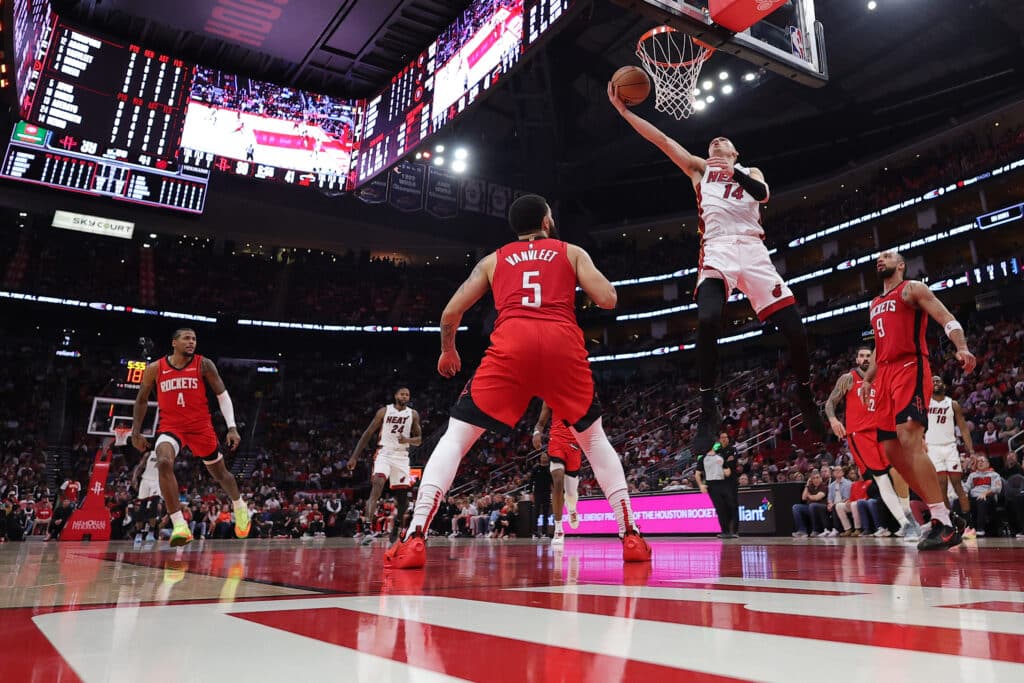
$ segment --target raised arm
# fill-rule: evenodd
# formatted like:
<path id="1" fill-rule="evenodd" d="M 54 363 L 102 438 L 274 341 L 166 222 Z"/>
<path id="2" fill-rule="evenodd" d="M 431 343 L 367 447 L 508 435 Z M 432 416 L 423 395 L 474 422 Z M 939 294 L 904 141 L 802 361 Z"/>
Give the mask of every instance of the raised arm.
<path id="1" fill-rule="evenodd" d="M 457 352 L 455 344 L 456 332 L 464 314 L 488 292 L 493 275 L 496 262 L 496 254 L 492 253 L 476 264 L 469 276 L 450 299 L 441 316 L 440 327 L 442 352 L 438 362 L 438 372 L 445 377 L 453 377 L 461 368 L 461 360 Z"/>
<path id="2" fill-rule="evenodd" d="M 835 412 L 838 405 L 849 391 L 852 386 L 853 378 L 851 374 L 845 372 L 837 381 L 832 392 L 825 403 L 825 413 L 828 418 L 834 434 L 841 439 L 846 437 L 846 431 L 842 422 L 838 420 Z"/>
<path id="3" fill-rule="evenodd" d="M 903 301 L 913 307 L 922 310 L 943 327 L 946 334 L 956 347 L 956 356 L 965 373 L 969 373 L 973 371 L 976 365 L 976 359 L 968 348 L 965 335 L 960 324 L 944 305 L 925 284 L 912 280 L 907 282 L 901 293 Z"/>
<path id="4" fill-rule="evenodd" d="M 218 370 L 212 360 L 204 357 L 201 370 L 205 381 L 214 393 L 228 429 L 226 440 L 228 446 L 232 451 L 236 450 L 240 442 L 240 435 L 237 429 L 233 407 L 233 404 Z"/>
<path id="5" fill-rule="evenodd" d="M 706 168 L 705 160 L 690 153 L 678 143 L 649 122 L 630 111 L 618 97 L 614 88 L 609 81 L 607 88 L 609 100 L 622 117 L 644 138 L 656 146 L 674 163 L 690 177 L 692 181 L 698 183 Z"/>
<path id="6" fill-rule="evenodd" d="M 611 283 L 596 266 L 588 253 L 580 247 L 567 243 L 567 255 L 576 272 L 577 280 L 584 291 L 599 308 L 612 309 L 617 305 L 617 294 L 615 288 Z"/>
<path id="7" fill-rule="evenodd" d="M 973 457 L 974 453 L 973 442 L 969 427 L 968 427 L 961 407 L 957 401 L 953 400 L 952 405 L 953 412 L 956 425 L 959 429 L 968 455 Z"/>
<path id="8" fill-rule="evenodd" d="M 410 437 L 399 437 L 399 443 L 415 446 L 421 445 L 422 441 L 422 433 L 419 412 L 413 409 L 412 414 L 412 421 Z"/>
<path id="9" fill-rule="evenodd" d="M 349 470 L 354 470 L 360 454 L 362 454 L 372 438 L 382 427 L 386 411 L 385 407 L 379 408 L 371 422 L 362 435 L 347 464 Z"/>
<path id="10" fill-rule="evenodd" d="M 131 439 L 134 448 L 143 454 L 151 448 L 148 441 L 142 434 L 142 428 L 148 408 L 148 401 L 154 387 L 159 369 L 159 362 L 153 362 L 148 364 L 144 372 L 133 410 L 133 418 Z"/>

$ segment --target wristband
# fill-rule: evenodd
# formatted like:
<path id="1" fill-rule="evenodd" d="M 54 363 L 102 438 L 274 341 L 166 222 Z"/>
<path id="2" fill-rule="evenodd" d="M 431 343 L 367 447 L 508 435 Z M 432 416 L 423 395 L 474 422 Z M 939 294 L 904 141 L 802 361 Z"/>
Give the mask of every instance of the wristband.
<path id="1" fill-rule="evenodd" d="M 954 319 L 944 325 L 944 330 L 947 336 L 947 337 L 951 338 L 953 332 L 958 330 L 962 332 L 963 328 L 958 321 Z"/>

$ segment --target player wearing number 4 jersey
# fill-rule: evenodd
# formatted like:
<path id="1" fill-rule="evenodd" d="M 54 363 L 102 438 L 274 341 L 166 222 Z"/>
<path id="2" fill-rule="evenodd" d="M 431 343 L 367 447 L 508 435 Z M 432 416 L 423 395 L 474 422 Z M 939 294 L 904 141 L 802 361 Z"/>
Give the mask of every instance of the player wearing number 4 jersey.
<path id="1" fill-rule="evenodd" d="M 823 438 L 825 429 L 810 388 L 810 366 L 807 336 L 792 292 L 777 271 L 764 244 L 764 231 L 760 222 L 760 204 L 768 201 L 769 189 L 761 170 L 738 165 L 738 151 L 727 138 L 717 137 L 709 144 L 709 158 L 705 160 L 691 153 L 650 123 L 628 110 L 609 82 L 608 98 L 621 116 L 644 138 L 656 146 L 690 178 L 697 196 L 701 245 L 695 294 L 698 314 L 696 349 L 702 407 L 701 415 L 691 447 L 695 454 L 709 451 L 719 431 L 720 416 L 715 399 L 718 345 L 725 302 L 734 288 L 747 296 L 760 321 L 776 327 L 786 339 L 789 348 L 791 367 L 799 382 L 796 395 L 806 428 Z"/>
<path id="2" fill-rule="evenodd" d="M 961 543 L 962 524 L 953 527 L 935 469 L 926 452 L 925 431 L 928 426 L 928 408 L 932 392 L 932 382 L 925 332 L 929 315 L 941 325 L 956 348 L 956 357 L 966 374 L 973 371 L 977 361 L 968 348 L 962 327 L 928 287 L 921 282 L 904 279 L 906 261 L 896 250 L 880 253 L 875 266 L 883 284 L 883 294 L 872 301 L 870 319 L 876 342 L 875 353 L 860 389 L 860 397 L 865 404 L 869 403 L 873 384 L 878 441 L 883 442 L 887 458 L 929 507 L 932 519 L 931 526 L 918 545 L 921 550 L 948 548 Z"/>
<path id="3" fill-rule="evenodd" d="M 441 353 L 437 369 L 444 377 L 453 377 L 461 368 L 461 360 L 455 348 L 455 334 L 463 314 L 491 288 L 498 314 L 489 349 L 453 408 L 447 428 L 424 469 L 409 534 L 385 553 L 385 567 L 416 568 L 425 564 L 424 533 L 451 484 L 462 459 L 486 428 L 507 432 L 516 424 L 534 396 L 539 396 L 565 421 L 587 456 L 597 480 L 608 499 L 619 527 L 625 561 L 650 561 L 650 549 L 635 527 L 621 461 L 605 435 L 581 329 L 576 323 L 574 307 L 577 282 L 597 305 L 610 310 L 618 301 L 614 288 L 581 248 L 552 238 L 555 227 L 547 201 L 536 195 L 524 195 L 511 204 L 508 220 L 519 238 L 482 259 L 449 302 L 441 316 Z"/>
<path id="4" fill-rule="evenodd" d="M 182 448 L 188 447 L 195 456 L 202 459 L 208 470 L 228 494 L 234 505 L 236 537 L 243 538 L 248 536 L 250 525 L 247 506 L 242 500 L 235 478 L 226 468 L 213 427 L 206 394 L 207 385 L 213 390 L 228 428 L 226 442 L 233 452 L 240 442 L 231 400 L 214 363 L 195 352 L 197 341 L 195 332 L 188 327 L 175 331 L 172 340 L 173 353 L 147 365 L 134 407 L 132 437 L 133 446 L 143 454 L 151 448 L 149 442 L 141 433 L 141 426 L 145 417 L 151 392 L 156 388 L 160 413 L 160 420 L 155 447 L 160 491 L 173 524 L 170 545 L 179 546 L 191 542 L 192 536 L 180 508 L 178 483 L 173 470 L 174 460 Z"/>

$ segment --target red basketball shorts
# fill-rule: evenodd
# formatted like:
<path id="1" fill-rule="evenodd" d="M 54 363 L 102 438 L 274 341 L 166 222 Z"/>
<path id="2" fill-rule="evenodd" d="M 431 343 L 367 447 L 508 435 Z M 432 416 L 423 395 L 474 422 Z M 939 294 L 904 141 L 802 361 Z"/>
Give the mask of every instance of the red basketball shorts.
<path id="1" fill-rule="evenodd" d="M 927 359 L 922 357 L 906 357 L 895 361 L 879 364 L 874 384 L 876 394 L 874 411 L 876 415 L 879 442 L 896 438 L 896 425 L 914 421 L 927 428 L 928 424 L 927 411 L 933 388 L 932 375 Z"/>
<path id="2" fill-rule="evenodd" d="M 581 460 L 582 452 L 579 446 L 573 441 L 567 441 L 559 439 L 550 439 L 548 445 L 547 451 L 552 464 L 552 469 L 555 469 L 555 463 L 559 463 L 562 467 L 567 475 L 572 476 L 578 475 L 581 467 Z"/>
<path id="3" fill-rule="evenodd" d="M 517 423 L 534 397 L 542 398 L 551 408 L 553 412 L 581 430 L 590 426 L 599 416 L 600 411 L 581 330 L 576 326 L 563 323 L 512 318 L 504 322 L 491 334 L 491 344 L 474 375 L 465 387 L 451 413 L 452 417 L 474 425 L 498 431 L 508 431 Z"/>
<path id="4" fill-rule="evenodd" d="M 849 433 L 847 438 L 850 452 L 862 475 L 869 473 L 880 474 L 888 471 L 891 465 L 886 456 L 882 444 L 878 441 L 876 429 L 868 429 L 861 432 Z"/>
<path id="5" fill-rule="evenodd" d="M 194 426 L 184 429 L 174 425 L 170 425 L 161 423 L 154 448 L 163 443 L 168 443 L 173 447 L 175 456 L 185 447 L 189 448 L 194 456 L 202 459 L 208 464 L 212 464 L 222 457 L 217 436 L 211 424 L 198 427 Z"/>

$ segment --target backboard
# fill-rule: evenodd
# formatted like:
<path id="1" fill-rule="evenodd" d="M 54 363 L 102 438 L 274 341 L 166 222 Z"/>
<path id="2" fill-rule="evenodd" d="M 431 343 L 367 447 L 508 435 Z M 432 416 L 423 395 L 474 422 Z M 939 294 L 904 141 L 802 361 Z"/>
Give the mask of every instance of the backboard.
<path id="1" fill-rule="evenodd" d="M 814 0 L 680 0 L 612 0 L 618 4 L 650 18 L 659 23 L 686 32 L 721 52 L 727 53 L 808 86 L 821 87 L 829 81 L 823 28 L 815 15 Z M 742 31 L 736 32 L 714 21 L 714 17 L 724 20 L 720 12 L 723 5 L 746 5 L 751 12 L 760 9 L 771 13 Z"/>
<path id="2" fill-rule="evenodd" d="M 108 397 L 94 397 L 87 430 L 90 435 L 114 436 L 114 430 L 116 426 L 131 426 L 133 418 L 134 400 Z M 153 401 L 148 401 L 148 409 L 142 427 L 142 434 L 148 437 L 154 437 L 159 419 L 159 411 L 158 404 Z"/>

